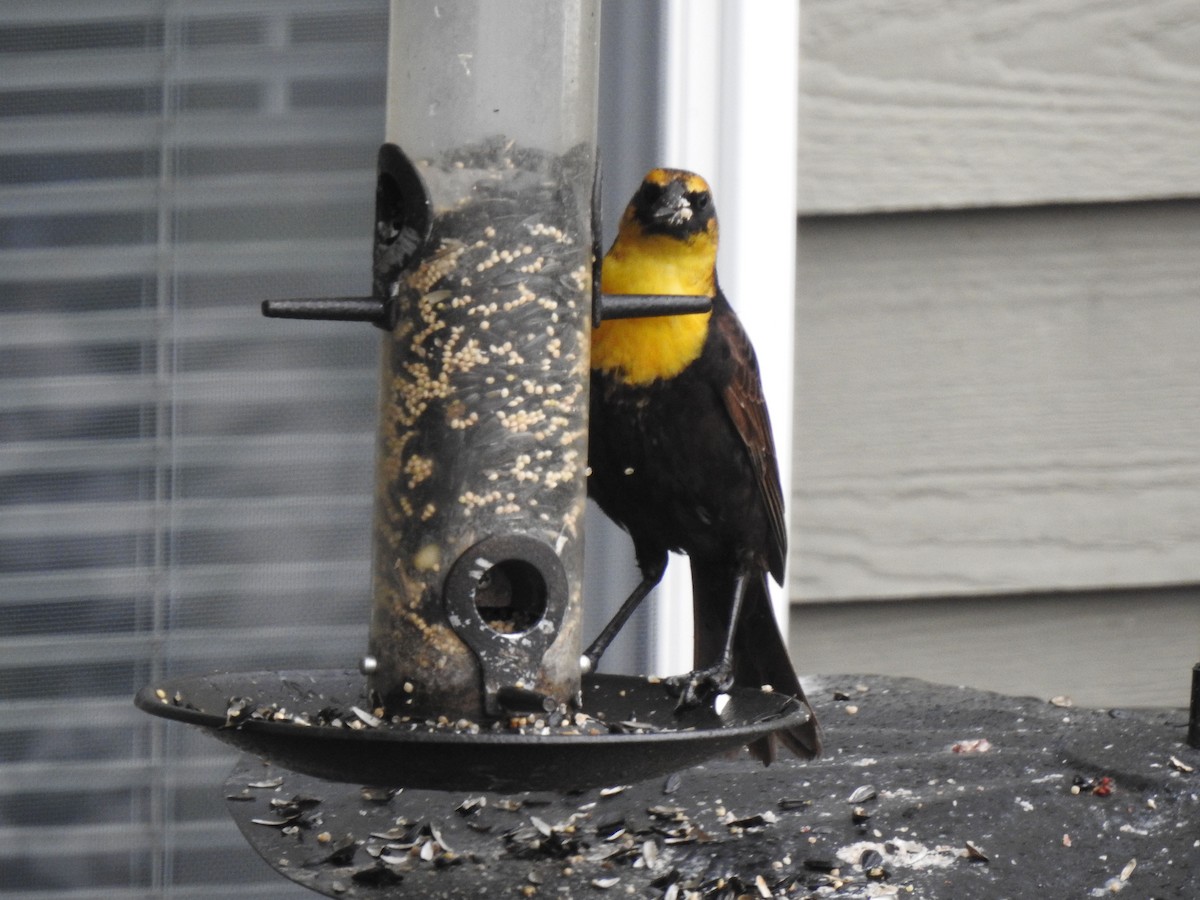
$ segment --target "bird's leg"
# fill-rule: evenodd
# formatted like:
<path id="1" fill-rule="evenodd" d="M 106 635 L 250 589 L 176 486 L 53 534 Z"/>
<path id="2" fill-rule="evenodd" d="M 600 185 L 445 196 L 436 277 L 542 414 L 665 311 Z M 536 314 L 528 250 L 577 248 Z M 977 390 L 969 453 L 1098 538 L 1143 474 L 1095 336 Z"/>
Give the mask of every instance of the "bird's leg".
<path id="1" fill-rule="evenodd" d="M 605 626 L 581 657 L 581 669 L 585 674 L 594 672 L 603 654 L 637 608 L 654 587 L 661 581 L 667 565 L 668 557 L 664 550 L 661 554 L 648 562 L 643 560 L 639 553 L 639 567 L 643 575 L 642 579 L 624 602 L 616 614 Z"/>
<path id="2" fill-rule="evenodd" d="M 733 644 L 740 618 L 749 579 L 752 575 L 759 576 L 754 570 L 743 566 L 739 569 L 735 580 L 729 620 L 721 653 L 713 664 L 667 679 L 668 687 L 679 693 L 677 711 L 698 705 L 714 695 L 727 692 L 733 685 Z"/>

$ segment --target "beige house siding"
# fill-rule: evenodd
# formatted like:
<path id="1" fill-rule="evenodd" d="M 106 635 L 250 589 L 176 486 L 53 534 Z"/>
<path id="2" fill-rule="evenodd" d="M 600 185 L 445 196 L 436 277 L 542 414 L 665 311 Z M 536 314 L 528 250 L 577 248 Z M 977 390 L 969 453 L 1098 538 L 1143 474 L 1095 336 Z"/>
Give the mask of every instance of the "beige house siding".
<path id="1" fill-rule="evenodd" d="M 1090 0 L 1017 0 L 998 4 L 975 0 L 915 0 L 898 4 L 873 0 L 802 0 L 802 53 L 799 172 L 800 209 L 804 214 L 1180 197 L 1200 194 L 1200 10 L 1194 0 L 1151 0 L 1133 3 Z"/>
<path id="2" fill-rule="evenodd" d="M 923 596 L 1186 583 L 1200 579 L 1200 205 L 1188 202 L 804 219 L 800 227 L 793 561 L 792 589 L 800 599 Z"/>
<path id="3" fill-rule="evenodd" d="M 1200 0 L 1122 4 L 1062 0 L 998 4 L 945 0 L 897 4 L 850 0 L 804 0 L 802 20 L 792 568 L 794 650 L 802 670 L 880 670 L 1048 696 L 1086 682 L 1089 703 L 1181 703 L 1200 644 L 1200 531 L 1200 52 Z M 859 662 L 845 651 L 861 633 L 872 650 Z"/>
<path id="4" fill-rule="evenodd" d="M 940 683 L 957 684 L 1019 696 L 1068 697 L 1075 705 L 1106 708 L 1163 706 L 1186 707 L 1189 701 L 1191 664 L 1197 659 L 1197 637 L 1200 633 L 1200 589 L 1190 588 L 1149 591 L 1109 591 L 1050 596 L 965 598 L 879 603 L 805 604 L 790 616 L 790 647 L 802 672 L 822 674 L 804 677 L 807 684 L 846 689 L 854 684 L 843 673 L 913 676 Z M 843 704 L 826 703 L 827 693 L 814 693 L 823 716 L 845 715 Z"/>

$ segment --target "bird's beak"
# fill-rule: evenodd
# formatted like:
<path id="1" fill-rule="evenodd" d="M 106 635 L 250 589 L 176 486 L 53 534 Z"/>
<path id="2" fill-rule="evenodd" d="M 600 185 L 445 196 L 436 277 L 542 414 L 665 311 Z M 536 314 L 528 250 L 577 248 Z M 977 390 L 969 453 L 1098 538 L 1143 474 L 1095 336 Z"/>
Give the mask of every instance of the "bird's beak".
<path id="1" fill-rule="evenodd" d="M 652 215 L 654 219 L 673 226 L 677 226 L 687 222 L 692 217 L 693 213 L 683 185 L 678 182 L 670 182 L 663 191 L 658 202 L 652 211 Z"/>

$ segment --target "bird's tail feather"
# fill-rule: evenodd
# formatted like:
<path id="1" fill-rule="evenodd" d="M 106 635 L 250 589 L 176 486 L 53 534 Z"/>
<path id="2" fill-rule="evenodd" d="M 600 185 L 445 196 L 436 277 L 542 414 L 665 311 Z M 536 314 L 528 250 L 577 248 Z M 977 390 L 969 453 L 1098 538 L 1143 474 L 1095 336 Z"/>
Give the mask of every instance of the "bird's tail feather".
<path id="1" fill-rule="evenodd" d="M 743 687 L 771 686 L 774 691 L 794 697 L 808 709 L 809 719 L 801 725 L 776 732 L 750 745 L 750 751 L 767 765 L 775 758 L 774 738 L 780 740 L 799 758 L 809 759 L 821 754 L 821 742 L 815 714 L 800 684 L 775 617 L 764 571 L 763 576 L 749 580 L 733 647 L 734 684 Z M 695 633 L 695 666 L 709 666 L 722 650 L 732 600 L 734 576 L 728 568 L 700 565 L 692 560 Z"/>

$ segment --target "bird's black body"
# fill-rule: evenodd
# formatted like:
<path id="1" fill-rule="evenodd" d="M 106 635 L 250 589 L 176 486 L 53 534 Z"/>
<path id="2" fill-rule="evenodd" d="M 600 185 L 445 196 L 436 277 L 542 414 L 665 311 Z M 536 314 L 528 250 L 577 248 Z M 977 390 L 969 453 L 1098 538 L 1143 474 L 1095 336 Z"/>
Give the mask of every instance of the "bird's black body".
<path id="1" fill-rule="evenodd" d="M 588 491 L 604 512 L 630 532 L 641 566 L 660 559 L 667 550 L 734 568 L 743 557 L 758 561 L 760 568 L 782 574 L 782 546 L 773 532 L 752 462 L 727 410 L 721 387 L 732 382 L 736 365 L 746 360 L 731 353 L 730 336 L 740 340 L 753 365 L 753 354 L 724 297 L 718 291 L 702 355 L 677 376 L 647 385 L 627 385 L 601 372 L 592 377 Z"/>
<path id="2" fill-rule="evenodd" d="M 616 326 L 594 343 L 589 432 L 589 494 L 606 514 L 629 532 L 644 580 L 585 655 L 593 664 L 632 610 L 662 577 L 669 551 L 686 553 L 692 568 L 696 671 L 677 680 L 685 703 L 729 686 L 769 686 L 806 701 L 772 610 L 767 583 L 768 572 L 781 582 L 786 554 L 786 521 L 773 441 L 753 348 L 715 280 L 716 223 L 706 185 L 696 175 L 672 170 L 654 170 L 629 206 L 616 242 L 606 258 L 605 291 L 666 292 L 653 283 L 657 269 L 679 269 L 669 277 L 688 277 L 688 259 L 705 268 L 703 282 L 713 299 L 712 314 L 686 323 L 698 338 L 685 356 L 673 347 L 662 351 L 662 374 L 640 367 L 640 357 L 657 356 L 667 331 L 636 331 L 639 325 Z M 778 734 L 797 755 L 810 758 L 820 751 L 815 718 L 803 726 Z M 766 763 L 774 756 L 774 744 L 766 739 L 751 748 Z M 694 212 L 679 217 L 680 207 Z"/>

